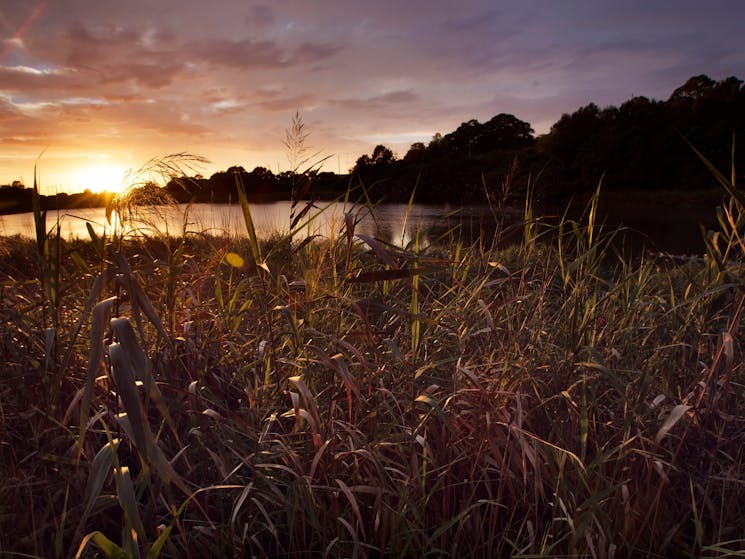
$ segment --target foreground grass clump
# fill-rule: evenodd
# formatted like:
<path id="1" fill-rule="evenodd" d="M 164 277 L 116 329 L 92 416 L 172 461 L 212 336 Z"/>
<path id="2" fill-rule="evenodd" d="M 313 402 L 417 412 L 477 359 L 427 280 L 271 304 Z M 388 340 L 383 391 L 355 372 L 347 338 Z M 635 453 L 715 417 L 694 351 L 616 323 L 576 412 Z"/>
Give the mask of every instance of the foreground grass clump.
<path id="1" fill-rule="evenodd" d="M 303 242 L 243 240 L 201 236 L 57 242 L 55 252 L 20 238 L 0 240 L 0 282 L 3 371 L 0 375 L 0 552 L 44 557 L 143 556 L 369 557 L 628 556 L 725 556 L 745 547 L 745 424 L 742 357 L 742 270 L 733 258 L 674 264 L 614 256 L 608 237 L 593 224 L 564 224 L 542 243 L 538 229 L 526 226 L 524 243 L 507 249 L 461 246 L 455 232 L 435 248 L 393 246 L 355 232 L 355 217 L 349 214 L 340 236 Z"/>

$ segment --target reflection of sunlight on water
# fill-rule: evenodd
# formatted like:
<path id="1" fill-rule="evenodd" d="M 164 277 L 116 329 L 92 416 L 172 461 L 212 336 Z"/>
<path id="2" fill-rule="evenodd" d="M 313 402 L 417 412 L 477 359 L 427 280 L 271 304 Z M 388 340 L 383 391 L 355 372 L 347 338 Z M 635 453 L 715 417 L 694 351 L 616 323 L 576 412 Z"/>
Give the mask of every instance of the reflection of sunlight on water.
<path id="1" fill-rule="evenodd" d="M 245 236 L 246 232 L 241 206 L 224 204 L 194 204 L 174 206 L 137 206 L 120 218 L 114 213 L 110 224 L 106 221 L 105 208 L 61 210 L 59 216 L 62 237 L 66 239 L 77 238 L 88 238 L 87 223 L 101 236 L 105 231 L 108 236 L 114 231 L 135 234 L 180 236 L 184 231 L 188 234 L 205 233 L 216 235 Z M 420 243 L 429 244 L 426 233 L 428 229 L 443 231 L 448 227 L 448 210 L 433 206 L 409 206 L 405 204 L 378 205 L 372 212 L 366 207 L 353 204 L 318 202 L 317 207 L 302 218 L 296 228 L 296 238 L 314 235 L 337 237 L 343 233 L 344 214 L 350 211 L 358 222 L 355 232 L 370 235 L 399 246 L 413 242 L 418 230 L 426 232 L 420 238 Z M 251 213 L 258 236 L 262 238 L 289 233 L 291 206 L 290 202 L 278 202 L 267 204 L 251 204 Z M 0 216 L 0 236 L 19 235 L 31 238 L 35 236 L 32 213 Z M 47 215 L 47 230 L 51 229 L 56 223 L 58 213 L 49 211 Z M 463 211 L 483 213 L 483 211 L 472 208 Z M 302 209 L 302 203 L 296 210 Z"/>
<path id="2" fill-rule="evenodd" d="M 111 223 L 107 222 L 104 208 L 84 208 L 72 210 L 60 210 L 59 213 L 51 211 L 47 212 L 46 221 L 46 229 L 49 233 L 55 228 L 59 219 L 61 236 L 66 239 L 81 238 L 89 238 L 87 224 L 91 225 L 96 234 L 100 236 L 105 232 L 109 234 L 116 228 L 122 225 L 116 212 L 112 212 Z M 5 236 L 19 235 L 23 237 L 34 238 L 36 234 L 33 213 L 25 213 L 0 216 L 0 235 Z"/>

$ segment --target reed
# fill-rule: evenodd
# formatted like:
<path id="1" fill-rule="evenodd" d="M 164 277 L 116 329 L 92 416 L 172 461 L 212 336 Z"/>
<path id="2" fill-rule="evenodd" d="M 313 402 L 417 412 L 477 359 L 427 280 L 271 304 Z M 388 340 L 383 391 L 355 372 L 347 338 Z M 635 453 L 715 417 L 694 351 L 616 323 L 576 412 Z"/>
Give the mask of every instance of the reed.
<path id="1" fill-rule="evenodd" d="M 536 219 L 528 196 L 522 242 L 505 247 L 490 240 L 468 246 L 453 229 L 440 244 L 395 246 L 357 232 L 355 216 L 346 214 L 342 228 L 326 238 L 300 239 L 303 223 L 297 222 L 289 236 L 261 241 L 252 230 L 251 207 L 241 196 L 248 238 L 210 237 L 185 229 L 176 235 L 118 235 L 113 242 L 57 240 L 56 349 L 65 359 L 47 361 L 50 291 L 39 288 L 52 268 L 29 255 L 43 246 L 15 238 L 0 240 L 0 341 L 6 365 L 0 379 L 0 554 L 42 557 L 180 557 L 184 556 L 331 557 L 421 556 L 520 557 L 736 556 L 743 547 L 743 424 L 741 200 L 731 180 L 718 234 L 711 234 L 707 262 L 666 263 L 613 251 L 619 231 L 610 231 L 594 217 L 600 187 L 583 218 L 550 226 Z M 36 396 L 40 393 L 63 406 L 57 411 Z"/>

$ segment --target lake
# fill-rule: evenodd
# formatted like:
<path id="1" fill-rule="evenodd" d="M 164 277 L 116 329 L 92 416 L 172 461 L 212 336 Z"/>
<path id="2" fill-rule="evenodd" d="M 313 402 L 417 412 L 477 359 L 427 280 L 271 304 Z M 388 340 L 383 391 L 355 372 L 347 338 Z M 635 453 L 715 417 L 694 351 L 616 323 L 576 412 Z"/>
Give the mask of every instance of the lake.
<path id="1" fill-rule="evenodd" d="M 423 242 L 432 242 L 453 227 L 460 226 L 469 238 L 473 238 L 484 224 L 493 223 L 493 218 L 486 207 L 445 208 L 440 206 L 389 204 L 376 207 L 373 216 L 367 207 L 353 204 L 318 202 L 317 207 L 300 220 L 301 227 L 296 236 L 303 238 L 307 235 L 321 235 L 326 237 L 343 234 L 344 213 L 351 212 L 359 222 L 355 232 L 374 236 L 397 245 L 406 244 L 420 231 Z M 73 209 L 47 213 L 47 229 L 52 228 L 59 214 L 62 238 L 89 238 L 87 227 L 88 222 L 97 234 L 110 233 L 116 226 L 129 233 L 181 235 L 182 231 L 219 235 L 246 236 L 246 229 L 241 208 L 234 204 L 194 204 L 165 206 L 142 206 L 134 208 L 134 214 L 124 219 L 114 213 L 111 225 L 107 222 L 104 208 Z M 282 202 L 251 205 L 251 212 L 257 234 L 261 238 L 288 233 L 290 224 L 291 202 Z M 0 236 L 18 235 L 30 238 L 35 236 L 33 213 L 26 213 L 0 216 Z"/>
<path id="2" fill-rule="evenodd" d="M 359 220 L 356 232 L 374 236 L 399 246 L 412 240 L 419 230 L 422 243 L 433 243 L 456 226 L 463 241 L 476 240 L 481 232 L 494 231 L 494 219 L 487 207 L 479 206 L 457 208 L 425 205 L 388 204 L 376 206 L 372 215 L 367 207 L 353 204 L 318 202 L 317 209 L 300 222 L 306 225 L 297 235 L 300 239 L 309 233 L 327 237 L 342 234 L 344 214 L 350 211 Z M 119 220 L 114 214 L 111 225 L 107 223 L 104 208 L 60 210 L 59 215 L 62 237 L 67 238 L 88 238 L 87 223 L 99 234 L 112 232 L 113 227 L 123 227 L 125 232 L 133 233 L 180 235 L 183 230 L 193 233 L 204 232 L 217 235 L 246 236 L 241 208 L 234 204 L 194 204 L 185 205 L 137 207 L 134 219 Z M 714 212 L 712 207 L 695 205 L 671 207 L 643 204 L 628 206 L 614 204 L 613 208 L 607 208 L 598 220 L 613 225 L 624 225 L 632 231 L 628 235 L 634 247 L 644 246 L 654 250 L 679 254 L 703 254 L 704 246 L 699 229 L 699 223 L 714 227 Z M 252 204 L 251 208 L 257 234 L 261 239 L 289 231 L 291 204 L 287 201 L 264 204 Z M 32 213 L 0 216 L 0 236 L 18 235 L 33 238 L 35 234 Z M 519 207 L 505 214 L 506 222 L 519 222 L 523 212 Z M 49 211 L 47 219 L 49 229 L 56 220 L 57 213 Z"/>

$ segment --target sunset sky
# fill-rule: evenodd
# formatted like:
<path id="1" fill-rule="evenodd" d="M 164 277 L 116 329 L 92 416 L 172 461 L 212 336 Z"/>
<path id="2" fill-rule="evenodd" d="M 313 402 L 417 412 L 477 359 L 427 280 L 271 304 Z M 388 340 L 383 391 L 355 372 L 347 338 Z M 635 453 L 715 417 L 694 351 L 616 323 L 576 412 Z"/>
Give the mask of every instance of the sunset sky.
<path id="1" fill-rule="evenodd" d="M 240 0 L 189 1 L 183 0 L 0 0 L 0 185 L 20 179 L 30 186 L 38 155 L 42 192 L 114 189 L 127 168 L 137 169 L 151 158 L 178 152 L 194 153 L 212 161 L 200 170 L 206 176 L 231 165 L 266 166 L 275 172 L 289 167 L 281 140 L 297 109 L 310 132 L 309 145 L 328 158 L 326 170 L 346 172 L 358 156 L 382 142 L 403 157 L 410 143 L 429 140 L 436 132 L 447 133 L 471 118 L 484 121 L 501 112 L 512 113 L 544 134 L 560 116 L 592 101 L 602 106 L 619 103 L 637 94 L 664 100 L 691 76 L 704 73 L 717 80 L 733 75 L 745 79 L 745 0 L 554 1 L 400 0 L 279 0 L 263 3 Z"/>

